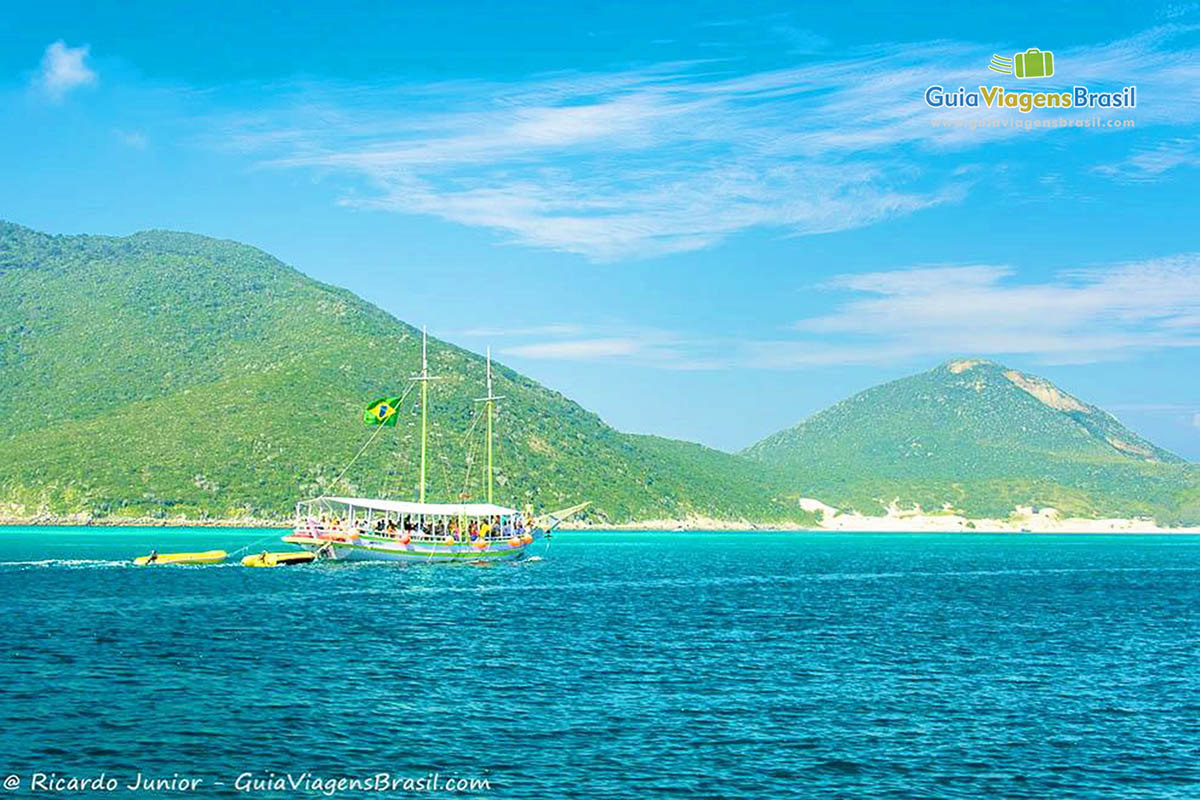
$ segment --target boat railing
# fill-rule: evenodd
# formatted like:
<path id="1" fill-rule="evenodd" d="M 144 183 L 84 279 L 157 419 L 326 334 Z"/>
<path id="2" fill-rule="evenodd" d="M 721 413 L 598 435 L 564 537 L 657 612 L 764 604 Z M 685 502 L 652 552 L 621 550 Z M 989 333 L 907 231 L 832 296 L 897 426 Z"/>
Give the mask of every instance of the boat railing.
<path id="1" fill-rule="evenodd" d="M 403 530 L 389 533 L 346 523 L 334 524 L 310 518 L 295 521 L 294 534 L 316 539 L 336 537 L 355 538 L 362 536 L 392 540 L 399 540 L 404 534 Z M 469 543 L 473 541 L 504 542 L 515 536 L 533 532 L 532 528 L 524 528 L 506 533 L 502 531 L 492 531 L 482 536 L 469 536 L 461 534 L 436 534 L 423 531 L 408 531 L 409 540 L 413 542 L 438 544 L 443 543 L 447 535 L 452 536 L 456 542 Z"/>

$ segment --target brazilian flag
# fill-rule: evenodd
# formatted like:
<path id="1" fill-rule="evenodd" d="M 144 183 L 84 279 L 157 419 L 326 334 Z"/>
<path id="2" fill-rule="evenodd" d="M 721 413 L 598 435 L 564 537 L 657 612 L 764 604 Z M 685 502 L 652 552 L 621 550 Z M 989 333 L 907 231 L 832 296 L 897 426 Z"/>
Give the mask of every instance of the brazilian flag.
<path id="1" fill-rule="evenodd" d="M 397 423 L 400 397 L 386 397 L 375 400 L 365 408 L 363 420 L 366 425 L 383 425 L 395 427 Z"/>

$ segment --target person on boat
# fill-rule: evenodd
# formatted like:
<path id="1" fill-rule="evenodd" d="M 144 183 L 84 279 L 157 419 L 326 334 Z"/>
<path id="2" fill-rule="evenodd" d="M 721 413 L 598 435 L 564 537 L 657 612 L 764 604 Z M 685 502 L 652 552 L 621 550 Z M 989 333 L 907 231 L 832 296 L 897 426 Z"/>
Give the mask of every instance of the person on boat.
<path id="1" fill-rule="evenodd" d="M 479 531 L 479 538 L 486 538 L 492 529 L 492 525 L 485 519 L 480 526 Z"/>
<path id="2" fill-rule="evenodd" d="M 152 549 L 149 555 L 148 555 L 146 563 L 148 564 L 152 564 L 156 562 L 158 558 L 157 550 Z"/>
<path id="3" fill-rule="evenodd" d="M 390 518 L 387 522 L 386 531 L 388 536 L 395 537 L 397 532 L 396 524 Z"/>

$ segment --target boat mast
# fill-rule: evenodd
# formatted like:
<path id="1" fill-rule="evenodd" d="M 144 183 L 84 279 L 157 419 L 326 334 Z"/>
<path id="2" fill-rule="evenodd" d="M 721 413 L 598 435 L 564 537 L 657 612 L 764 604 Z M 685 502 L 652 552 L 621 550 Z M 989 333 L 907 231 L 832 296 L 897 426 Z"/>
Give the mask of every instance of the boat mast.
<path id="1" fill-rule="evenodd" d="M 426 477 L 427 429 L 427 409 L 428 383 L 430 379 L 428 372 L 427 349 L 427 331 L 423 325 L 422 334 L 422 362 L 421 373 L 418 379 L 421 383 L 421 436 L 419 486 L 419 503 L 425 503 Z"/>
<path id="2" fill-rule="evenodd" d="M 495 401 L 502 398 L 493 394 L 492 373 L 490 355 L 490 347 L 488 347 L 486 361 L 486 375 L 487 397 L 477 399 L 485 403 L 486 415 L 486 433 L 487 471 L 487 501 L 490 505 L 493 501 L 493 418 Z"/>
<path id="3" fill-rule="evenodd" d="M 487 399 L 486 403 L 487 415 L 487 501 L 490 505 L 493 501 L 493 416 L 494 400 L 492 386 L 492 379 L 490 355 L 490 345 L 487 349 L 487 367 L 486 371 L 487 387 Z"/>

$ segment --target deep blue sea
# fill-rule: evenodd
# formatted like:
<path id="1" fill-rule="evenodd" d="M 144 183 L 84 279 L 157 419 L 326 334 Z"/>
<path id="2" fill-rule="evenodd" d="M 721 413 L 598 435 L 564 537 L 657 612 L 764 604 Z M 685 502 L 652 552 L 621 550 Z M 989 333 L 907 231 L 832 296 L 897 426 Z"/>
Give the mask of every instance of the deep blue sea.
<path id="1" fill-rule="evenodd" d="M 262 530 L 0 528 L 0 616 L 4 640 L 0 689 L 0 776 L 16 775 L 26 797 L 33 772 L 65 778 L 118 778 L 118 798 L 137 775 L 203 779 L 193 792 L 140 792 L 140 797 L 404 797 L 404 784 L 379 791 L 334 779 L 395 778 L 484 779 L 491 788 L 462 794 L 520 798 L 683 796 L 712 797 L 1200 797 L 1200 537 L 751 533 L 562 533 L 534 548 L 540 559 L 505 565 L 318 565 L 268 570 L 227 566 L 134 568 L 127 559 L 150 550 L 237 549 L 265 536 Z M 269 782 L 306 775 L 325 782 L 292 791 Z M 95 789 L 55 796 L 115 796 Z"/>

